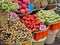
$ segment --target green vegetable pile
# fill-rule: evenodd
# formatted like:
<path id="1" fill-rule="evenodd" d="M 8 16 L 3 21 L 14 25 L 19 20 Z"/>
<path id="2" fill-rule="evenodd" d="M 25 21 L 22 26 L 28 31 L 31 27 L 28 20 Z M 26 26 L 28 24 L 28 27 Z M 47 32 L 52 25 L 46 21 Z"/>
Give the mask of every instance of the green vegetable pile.
<path id="1" fill-rule="evenodd" d="M 40 11 L 39 10 L 37 14 L 41 22 L 43 22 L 49 25 L 50 24 L 52 24 L 60 21 L 60 16 L 57 14 L 52 10 L 47 10 L 49 11 L 43 10 Z"/>
<path id="2" fill-rule="evenodd" d="M 10 0 L 5 0 L 2 2 L 0 2 L 0 12 L 8 12 L 15 11 L 19 8 L 17 3 L 14 3 Z"/>

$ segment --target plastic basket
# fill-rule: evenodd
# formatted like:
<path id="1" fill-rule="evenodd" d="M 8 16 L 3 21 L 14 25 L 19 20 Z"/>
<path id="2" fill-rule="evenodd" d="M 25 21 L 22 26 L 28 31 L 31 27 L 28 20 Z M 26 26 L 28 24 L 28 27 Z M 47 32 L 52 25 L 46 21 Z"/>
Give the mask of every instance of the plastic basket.
<path id="1" fill-rule="evenodd" d="M 44 37 L 44 38 L 37 41 L 36 42 L 33 38 L 32 42 L 32 45 L 44 45 L 45 41 L 47 37 Z"/>
<path id="2" fill-rule="evenodd" d="M 57 10 L 57 4 L 48 4 L 46 8 L 44 9 L 49 10 Z"/>
<path id="3" fill-rule="evenodd" d="M 34 32 L 34 40 L 38 41 L 39 40 L 45 37 L 47 37 L 48 33 L 48 29 L 43 31 L 38 32 Z"/>
<path id="4" fill-rule="evenodd" d="M 50 25 L 49 30 L 54 31 L 60 28 L 60 22 L 56 22 L 58 23 L 52 24 Z"/>
<path id="5" fill-rule="evenodd" d="M 58 31 L 59 30 L 54 30 L 56 31 L 49 31 L 47 38 L 45 42 L 45 44 L 52 44 L 55 40 L 56 35 Z"/>

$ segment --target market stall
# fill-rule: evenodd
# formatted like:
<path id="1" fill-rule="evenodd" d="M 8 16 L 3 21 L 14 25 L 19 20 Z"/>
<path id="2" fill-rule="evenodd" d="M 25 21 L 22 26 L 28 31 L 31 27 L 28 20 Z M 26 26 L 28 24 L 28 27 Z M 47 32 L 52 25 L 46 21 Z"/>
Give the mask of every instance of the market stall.
<path id="1" fill-rule="evenodd" d="M 59 1 L 60 0 L 1 0 L 0 3 L 0 41 L 2 45 L 4 44 L 5 45 L 39 45 L 50 44 L 54 43 L 56 37 L 60 37 L 59 33 L 60 34 L 59 28 L 60 30 L 60 16 L 59 12 L 60 14 L 59 10 L 60 11 L 57 5 Z"/>

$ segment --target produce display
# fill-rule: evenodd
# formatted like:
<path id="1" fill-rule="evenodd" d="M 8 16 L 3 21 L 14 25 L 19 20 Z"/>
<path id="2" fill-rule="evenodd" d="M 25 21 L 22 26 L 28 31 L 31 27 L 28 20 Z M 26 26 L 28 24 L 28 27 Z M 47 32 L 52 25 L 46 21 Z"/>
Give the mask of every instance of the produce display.
<path id="1" fill-rule="evenodd" d="M 57 0 L 47 0 L 49 4 L 56 4 L 57 2 Z"/>
<path id="2" fill-rule="evenodd" d="M 48 5 L 48 1 L 46 0 L 30 0 L 32 4 L 33 2 L 35 9 L 42 8 L 46 7 Z M 38 5 L 37 6 L 37 4 L 38 4 Z"/>
<path id="3" fill-rule="evenodd" d="M 23 24 L 19 21 L 17 21 L 13 20 L 15 21 L 11 20 L 10 24 L 6 23 L 5 23 L 1 26 L 0 27 L 0 40 L 4 41 L 2 42 L 7 42 L 11 44 L 18 44 L 18 43 L 26 41 L 31 40 L 32 36 L 32 35 L 31 31 L 26 28 L 24 24 Z"/>
<path id="4" fill-rule="evenodd" d="M 34 31 L 35 30 L 39 29 L 40 23 L 40 22 L 36 14 L 32 14 L 34 15 L 27 15 L 22 17 L 21 21 L 26 24 L 26 25 L 29 29 Z"/>
<path id="5" fill-rule="evenodd" d="M 60 16 L 57 14 L 52 10 L 47 10 L 49 11 L 43 10 L 39 11 L 38 10 L 37 14 L 41 22 L 43 22 L 47 24 L 47 25 L 55 23 L 60 21 Z"/>
<path id="6" fill-rule="evenodd" d="M 30 12 L 30 8 L 29 10 L 28 6 L 30 3 L 31 5 L 30 0 L 13 0 L 13 2 L 17 2 L 19 6 L 18 12 L 22 13 L 20 14 L 29 13 Z"/>
<path id="7" fill-rule="evenodd" d="M 46 25 L 42 22 L 39 21 L 41 20 L 39 20 L 37 15 L 35 14 L 31 15 L 28 15 L 21 17 L 21 21 L 27 26 L 27 28 L 33 31 L 39 30 L 41 24 L 42 25 Z"/>
<path id="8" fill-rule="evenodd" d="M 5 0 L 2 2 L 0 2 L 0 12 L 6 12 L 15 11 L 19 8 L 17 3 L 14 3 L 10 0 Z"/>
<path id="9" fill-rule="evenodd" d="M 57 0 L 53 0 L 53 3 L 56 4 L 57 4 L 58 1 Z"/>
<path id="10" fill-rule="evenodd" d="M 46 0 L 41 0 L 40 4 L 41 2 L 41 7 L 46 7 L 48 5 L 48 1 Z"/>
<path id="11" fill-rule="evenodd" d="M 52 32 L 52 31 L 55 31 L 56 29 L 60 28 L 60 14 L 58 14 L 59 12 L 60 7 L 57 9 L 57 11 L 55 10 L 54 12 L 52 8 L 56 8 L 57 7 L 56 5 L 57 5 L 57 0 L 0 0 L 0 42 L 1 44 L 0 45 L 2 44 L 4 44 L 4 45 L 35 45 L 35 44 L 37 45 L 37 44 L 40 45 L 40 41 L 42 44 L 45 42 L 46 39 L 44 40 L 44 38 L 46 38 L 48 34 L 49 35 L 50 32 L 47 31 L 51 31 L 54 36 L 55 34 L 53 34 L 54 32 Z M 32 44 L 32 43 L 35 43 L 35 44 Z M 58 21 L 59 23 L 57 23 Z M 36 43 L 38 43 L 36 44 Z M 59 6 L 59 5 L 58 6 Z M 43 9 L 44 9 L 44 10 Z M 49 37 L 49 36 L 48 36 Z M 48 39 L 48 38 L 47 39 Z M 50 39 L 50 38 L 49 38 Z M 53 39 L 53 38 L 52 39 Z M 2 43 L 1 43 L 2 42 Z M 35 43 L 36 42 L 36 43 Z M 4 43 L 5 43 L 5 44 Z"/>

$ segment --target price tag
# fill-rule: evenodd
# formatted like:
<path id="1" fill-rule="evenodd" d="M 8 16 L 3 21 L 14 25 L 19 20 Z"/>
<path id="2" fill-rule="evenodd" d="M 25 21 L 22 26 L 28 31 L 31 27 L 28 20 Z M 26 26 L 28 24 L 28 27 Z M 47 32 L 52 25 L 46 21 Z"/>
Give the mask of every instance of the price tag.
<path id="1" fill-rule="evenodd" d="M 34 9 L 34 8 L 33 4 L 29 4 L 28 7 L 30 10 L 31 13 Z"/>
<path id="2" fill-rule="evenodd" d="M 12 18 L 18 20 L 19 20 L 19 18 L 16 13 L 12 12 L 10 12 L 11 19 Z"/>
<path id="3" fill-rule="evenodd" d="M 40 25 L 40 28 L 38 29 L 42 30 L 46 30 L 46 28 L 47 30 L 46 25 Z"/>

